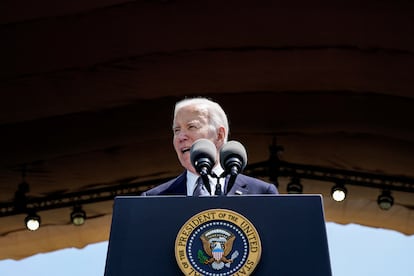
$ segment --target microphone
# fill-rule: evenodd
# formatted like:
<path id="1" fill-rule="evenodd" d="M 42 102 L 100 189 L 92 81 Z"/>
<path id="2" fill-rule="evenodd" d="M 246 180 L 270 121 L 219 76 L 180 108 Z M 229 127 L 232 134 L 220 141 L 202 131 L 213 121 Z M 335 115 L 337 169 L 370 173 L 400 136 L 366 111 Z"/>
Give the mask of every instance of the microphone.
<path id="1" fill-rule="evenodd" d="M 244 169 L 247 163 L 247 153 L 244 147 L 240 142 L 234 141 L 230 141 L 223 145 L 220 151 L 220 163 L 223 169 L 225 174 L 230 176 L 227 183 L 226 194 L 230 192 L 234 184 L 237 177 Z"/>
<path id="2" fill-rule="evenodd" d="M 216 147 L 213 142 L 207 139 L 202 138 L 194 142 L 190 149 L 190 157 L 192 165 L 201 176 L 206 176 L 210 174 L 213 167 L 216 161 L 216 157 L 217 151 Z"/>
<path id="3" fill-rule="evenodd" d="M 221 165 L 227 174 L 229 174 L 233 176 L 237 175 L 243 171 L 247 164 L 247 153 L 245 148 L 240 142 L 236 141 L 229 141 L 221 148 L 220 153 L 220 161 Z"/>

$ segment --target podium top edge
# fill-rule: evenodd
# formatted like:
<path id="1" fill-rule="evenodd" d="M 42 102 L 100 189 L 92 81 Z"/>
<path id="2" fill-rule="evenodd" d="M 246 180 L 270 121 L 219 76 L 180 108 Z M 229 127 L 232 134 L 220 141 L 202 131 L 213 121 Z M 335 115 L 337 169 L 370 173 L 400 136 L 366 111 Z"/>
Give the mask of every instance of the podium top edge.
<path id="1" fill-rule="evenodd" d="M 278 198 L 287 197 L 313 197 L 322 198 L 324 197 L 320 194 L 250 194 L 246 195 L 239 195 L 217 196 L 211 196 L 197 197 L 199 199 L 225 198 L 265 198 L 276 197 L 274 198 L 280 197 Z M 119 195 L 115 197 L 115 200 L 119 199 L 138 198 L 144 198 L 148 199 L 153 198 L 151 199 L 158 198 L 190 198 L 192 199 L 197 198 L 192 196 L 178 195 L 157 195 L 151 196 L 129 195 Z"/>

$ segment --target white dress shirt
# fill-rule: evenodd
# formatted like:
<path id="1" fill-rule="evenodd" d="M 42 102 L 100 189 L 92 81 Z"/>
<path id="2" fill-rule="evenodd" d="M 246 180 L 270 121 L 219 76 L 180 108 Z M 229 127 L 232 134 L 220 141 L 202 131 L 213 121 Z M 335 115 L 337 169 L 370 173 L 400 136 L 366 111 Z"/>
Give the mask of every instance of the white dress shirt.
<path id="1" fill-rule="evenodd" d="M 198 174 L 195 174 L 187 170 L 187 176 L 186 174 L 187 180 L 187 184 L 186 182 L 187 188 L 187 194 L 188 196 L 192 196 L 195 188 L 196 187 L 199 176 Z M 217 180 L 217 179 L 209 175 L 210 183 L 211 193 L 213 196 L 215 191 Z M 212 171 L 218 176 L 219 176 L 225 171 L 222 167 L 218 165 L 218 166 L 214 167 Z M 224 177 L 219 179 L 219 184 L 220 182 L 221 186 L 222 193 L 224 193 L 224 189 L 225 179 Z"/>

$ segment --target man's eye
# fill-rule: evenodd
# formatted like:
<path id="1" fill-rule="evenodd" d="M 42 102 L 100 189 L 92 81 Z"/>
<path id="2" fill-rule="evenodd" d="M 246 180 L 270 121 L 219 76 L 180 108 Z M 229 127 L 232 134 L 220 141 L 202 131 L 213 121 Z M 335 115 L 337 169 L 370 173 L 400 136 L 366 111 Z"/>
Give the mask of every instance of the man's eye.
<path id="1" fill-rule="evenodd" d="M 191 129 L 195 130 L 193 129 L 198 129 L 199 127 L 195 125 L 191 125 L 187 128 Z"/>

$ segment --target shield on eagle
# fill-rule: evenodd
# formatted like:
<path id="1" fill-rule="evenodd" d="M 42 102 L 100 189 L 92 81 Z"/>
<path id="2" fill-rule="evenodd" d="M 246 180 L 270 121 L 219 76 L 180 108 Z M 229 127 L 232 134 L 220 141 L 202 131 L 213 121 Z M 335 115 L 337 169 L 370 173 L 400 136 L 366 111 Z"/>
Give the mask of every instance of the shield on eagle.
<path id="1" fill-rule="evenodd" d="M 235 235 L 229 231 L 224 229 L 217 228 L 204 232 L 200 237 L 203 244 L 203 248 L 205 252 L 210 258 L 207 258 L 204 263 L 207 264 L 211 264 L 212 269 L 218 270 L 222 269 L 227 263 L 229 266 L 238 255 L 239 254 L 233 254 L 231 259 L 226 257 L 232 252 L 233 244 L 235 239 Z"/>
<path id="2" fill-rule="evenodd" d="M 212 251 L 213 258 L 217 261 L 220 261 L 222 258 L 224 251 L 220 243 L 218 242 L 217 242 Z"/>

